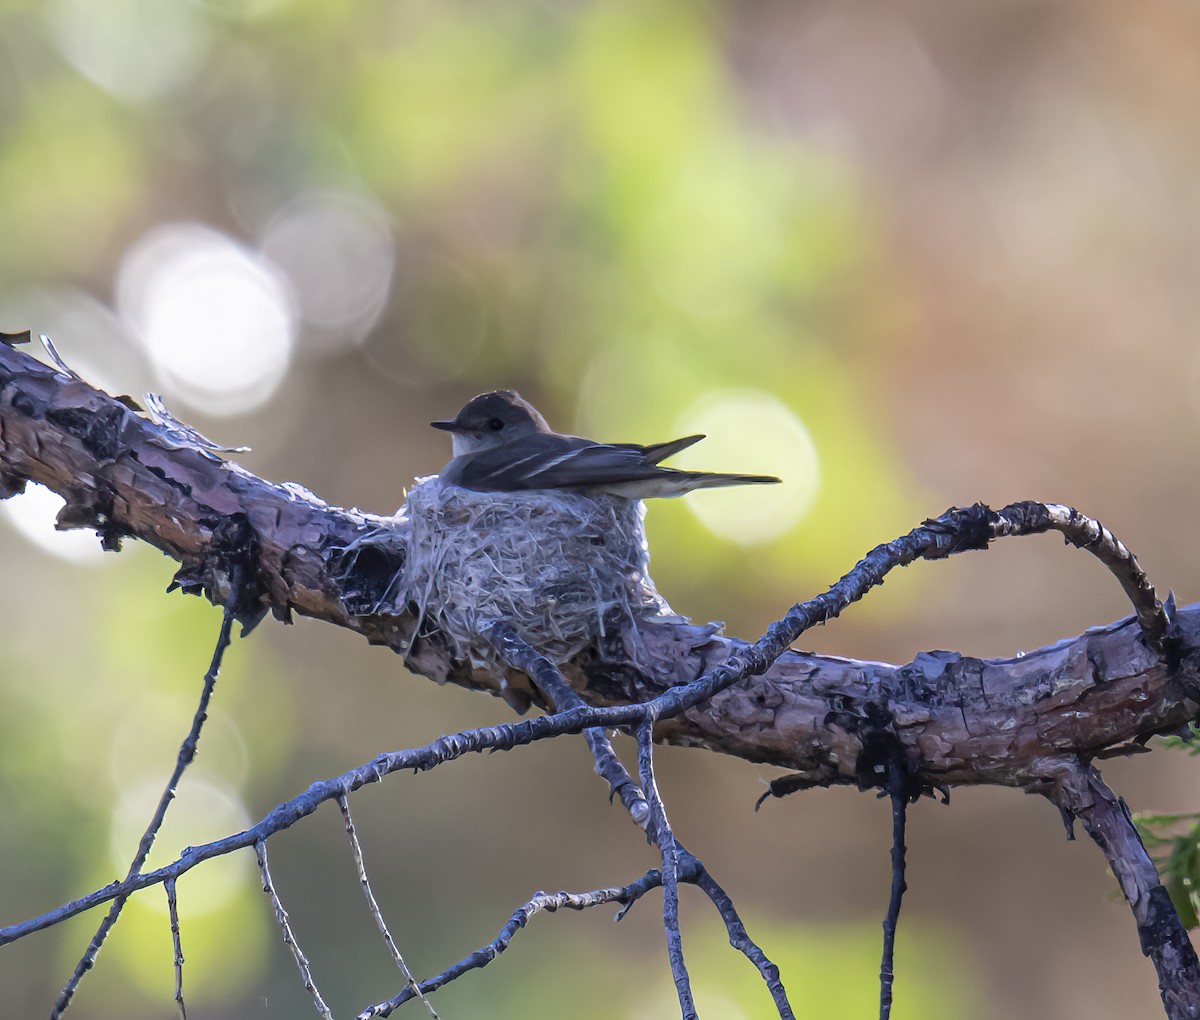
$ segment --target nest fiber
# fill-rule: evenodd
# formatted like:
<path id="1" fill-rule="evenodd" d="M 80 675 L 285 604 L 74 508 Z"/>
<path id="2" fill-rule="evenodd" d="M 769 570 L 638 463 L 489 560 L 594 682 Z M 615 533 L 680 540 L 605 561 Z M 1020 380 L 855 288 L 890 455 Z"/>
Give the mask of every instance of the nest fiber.
<path id="1" fill-rule="evenodd" d="M 505 620 L 545 656 L 561 663 L 608 636 L 625 634 L 642 617 L 670 615 L 670 609 L 657 593 L 648 572 L 649 555 L 643 525 L 645 509 L 641 501 L 605 495 L 590 496 L 559 490 L 519 492 L 478 492 L 443 483 L 436 477 L 422 479 L 408 494 L 401 516 L 408 519 L 409 550 L 396 608 L 416 603 L 424 631 L 435 628 L 449 637 L 457 657 L 495 666 L 498 660 L 486 637 L 493 624 Z"/>

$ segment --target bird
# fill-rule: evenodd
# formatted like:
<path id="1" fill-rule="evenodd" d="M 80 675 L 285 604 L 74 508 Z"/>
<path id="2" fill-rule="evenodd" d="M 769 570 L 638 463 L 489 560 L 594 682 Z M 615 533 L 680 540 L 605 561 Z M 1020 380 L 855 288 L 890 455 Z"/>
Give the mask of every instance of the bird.
<path id="1" fill-rule="evenodd" d="M 750 484 L 773 484 L 781 481 L 775 476 L 686 471 L 660 466 L 660 462 L 702 440 L 705 435 L 691 435 L 658 444 L 606 443 L 555 432 L 542 415 L 514 390 L 498 390 L 474 396 L 453 419 L 432 421 L 432 427 L 452 433 L 453 456 L 441 474 L 442 481 L 478 492 L 508 492 L 530 490 L 574 490 L 590 494 L 601 493 L 631 499 L 678 496 L 695 489 Z"/>

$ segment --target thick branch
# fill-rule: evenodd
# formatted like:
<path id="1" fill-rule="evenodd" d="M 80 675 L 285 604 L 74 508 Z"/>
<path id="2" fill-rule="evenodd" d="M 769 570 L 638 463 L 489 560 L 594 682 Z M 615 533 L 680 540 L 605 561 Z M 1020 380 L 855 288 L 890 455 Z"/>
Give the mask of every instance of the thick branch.
<path id="1" fill-rule="evenodd" d="M 1095 768 L 1068 760 L 1057 764 L 1057 782 L 1046 792 L 1068 818 L 1077 816 L 1104 854 L 1133 913 L 1144 954 L 1152 960 L 1157 972 L 1164 1007 L 1169 1020 L 1194 1020 L 1200 1016 L 1200 964 L 1195 951 L 1143 845 L 1124 802 L 1115 797 Z"/>
<path id="2" fill-rule="evenodd" d="M 226 604 L 231 614 L 251 625 L 269 611 L 286 621 L 293 610 L 345 626 L 405 654 L 411 667 L 431 677 L 555 706 L 557 713 L 530 722 L 446 737 L 424 748 L 388 755 L 283 805 L 252 830 L 196 849 L 155 874 L 138 873 L 45 916 L 0 932 L 0 945 L 103 901 L 117 900 L 152 882 L 169 882 L 201 860 L 253 844 L 288 942 L 319 1010 L 325 1010 L 266 871 L 265 839 L 317 807 L 401 766 L 425 768 L 486 747 L 502 748 L 588 729 L 602 773 L 622 796 L 636 788 L 607 745 L 604 727 L 637 725 L 643 788 L 653 810 L 652 829 L 660 846 L 669 948 L 684 1017 L 694 1015 L 674 914 L 683 852 L 670 832 L 653 782 L 650 736 L 695 745 L 789 767 L 795 774 L 772 785 L 773 794 L 835 783 L 878 785 L 886 765 L 900 770 L 917 791 L 956 783 L 1021 785 L 1047 793 L 1083 822 L 1107 855 L 1137 918 L 1144 948 L 1157 967 L 1169 1016 L 1194 1017 L 1200 996 L 1200 967 L 1125 813 L 1086 762 L 1194 719 L 1199 703 L 1200 609 L 1185 610 L 1173 622 L 1130 552 L 1101 526 L 1068 507 L 1031 503 L 954 510 L 873 551 L 827 592 L 794 607 L 753 646 L 674 620 L 627 621 L 637 634 L 607 634 L 562 670 L 501 627 L 492 636 L 514 669 L 504 679 L 455 659 L 445 635 L 379 609 L 405 562 L 405 523 L 328 507 L 297 485 L 273 486 L 222 460 L 185 428 L 161 415 L 153 422 L 62 370 L 48 369 L 0 342 L 0 498 L 19 490 L 27 478 L 46 484 L 68 500 L 59 524 L 94 527 L 108 549 L 127 536 L 142 538 L 181 562 L 177 584 Z M 983 661 L 949 653 L 929 653 L 902 667 L 802 655 L 785 650 L 806 629 L 843 611 L 897 566 L 985 547 L 994 538 L 1056 529 L 1107 565 L 1133 603 L 1136 618 L 1014 660 Z M 726 924 L 771 984 L 774 969 L 729 916 Z M 177 941 L 177 1000 L 182 1010 L 181 953 Z M 885 1009 L 891 967 L 884 955 Z"/>
<path id="3" fill-rule="evenodd" d="M 1072 754 L 1086 758 L 1183 724 L 1197 713 L 1197 668 L 1200 661 L 1200 606 L 1178 612 L 1168 657 L 1149 649 L 1133 619 L 1012 660 L 981 660 L 944 652 L 923 654 L 905 667 L 786 652 L 765 674 L 727 689 L 699 708 L 657 724 L 655 738 L 791 768 L 797 776 L 777 785 L 778 793 L 808 785 L 857 783 L 866 736 L 879 726 L 879 708 L 919 777 L 926 785 L 982 783 L 1024 785 L 1041 781 L 1044 761 Z M 225 602 L 233 559 L 250 543 L 256 570 L 237 605 L 238 618 L 251 623 L 267 610 L 286 620 L 293 611 L 352 629 L 407 656 L 409 667 L 432 678 L 499 693 L 499 679 L 452 658 L 436 633 L 414 640 L 415 620 L 374 610 L 404 560 L 404 532 L 367 515 L 328 506 L 296 486 L 271 484 L 184 442 L 170 430 L 139 416 L 122 403 L 0 343 L 0 495 L 17 490 L 26 478 L 43 483 L 66 498 L 62 524 L 96 527 L 108 546 L 134 535 L 182 563 L 177 578 L 185 588 Z M 637 638 L 653 671 L 621 654 L 618 639 L 576 658 L 563 673 L 594 704 L 614 705 L 642 698 L 714 669 L 748 646 L 687 623 L 643 622 Z M 514 671 L 507 682 L 538 698 L 536 690 Z"/>

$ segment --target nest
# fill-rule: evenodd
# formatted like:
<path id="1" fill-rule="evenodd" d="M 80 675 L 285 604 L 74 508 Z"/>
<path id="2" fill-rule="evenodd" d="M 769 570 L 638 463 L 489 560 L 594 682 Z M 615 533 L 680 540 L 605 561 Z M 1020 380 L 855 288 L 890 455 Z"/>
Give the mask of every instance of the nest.
<path id="1" fill-rule="evenodd" d="M 504 672 L 486 636 L 493 625 L 504 620 L 544 655 L 559 663 L 606 639 L 618 639 L 632 653 L 638 620 L 673 615 L 648 574 L 649 555 L 643 524 L 645 509 L 641 501 L 605 495 L 590 496 L 566 491 L 478 492 L 444 483 L 436 476 L 421 480 L 409 492 L 399 520 L 407 520 L 409 545 L 403 577 L 398 579 L 391 610 L 400 611 L 415 605 L 420 620 L 419 633 L 437 629 L 449 639 L 456 657 Z"/>

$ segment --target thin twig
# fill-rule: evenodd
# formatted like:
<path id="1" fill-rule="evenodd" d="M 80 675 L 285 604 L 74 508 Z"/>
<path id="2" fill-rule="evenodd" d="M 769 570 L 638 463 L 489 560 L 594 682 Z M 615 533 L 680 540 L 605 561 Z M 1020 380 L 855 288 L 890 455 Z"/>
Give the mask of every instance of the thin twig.
<path id="1" fill-rule="evenodd" d="M 169 879 L 163 883 L 167 899 L 173 947 L 173 954 L 175 985 L 174 996 L 180 1020 L 186 1020 L 186 1011 L 183 993 L 183 970 L 184 958 L 182 950 L 176 891 L 176 883 L 174 879 Z"/>
<path id="2" fill-rule="evenodd" d="M 679 915 L 678 879 L 679 875 L 678 846 L 666 815 L 664 804 L 657 788 L 653 766 L 653 715 L 648 715 L 637 728 L 639 771 L 641 782 L 651 808 L 651 822 L 647 832 L 659 848 L 662 862 L 662 882 L 664 897 L 663 920 L 667 941 L 669 961 L 675 983 L 683 1020 L 697 1020 L 697 1014 L 683 951 Z"/>
<path id="3" fill-rule="evenodd" d="M 803 631 L 836 615 L 881 582 L 888 571 L 921 558 L 935 559 L 982 547 L 998 533 L 1031 533 L 1003 529 L 999 524 L 1010 507 L 997 514 L 984 506 L 952 511 L 887 544 L 876 547 L 827 592 L 792 608 L 783 618 L 771 625 L 761 639 L 743 648 L 696 681 L 669 690 L 645 704 L 573 709 L 507 725 L 462 731 L 422 746 L 385 754 L 338 777 L 312 784 L 305 792 L 276 808 L 250 829 L 198 847 L 161 869 L 114 882 L 31 920 L 0 928 L 0 946 L 116 898 L 182 874 L 201 862 L 250 845 L 288 827 L 342 791 L 350 792 L 393 772 L 406 769 L 427 770 L 470 753 L 507 749 L 589 729 L 635 726 L 651 712 L 659 719 L 671 718 L 701 704 L 733 684 L 766 671 Z"/>
<path id="4" fill-rule="evenodd" d="M 491 641 L 509 664 L 527 674 L 556 712 L 572 709 L 586 709 L 590 707 L 570 685 L 557 667 L 521 638 L 511 624 L 502 621 L 492 628 Z M 593 755 L 596 773 L 609 783 L 610 798 L 619 797 L 635 824 L 645 829 L 649 820 L 650 812 L 644 793 L 617 756 L 603 727 L 593 727 L 583 731 Z"/>
<path id="5" fill-rule="evenodd" d="M 770 992 L 781 1020 L 794 1020 L 794 1013 L 780 977 L 779 969 L 750 937 L 731 899 L 724 889 L 716 882 L 702 862 L 680 847 L 680 881 L 685 880 L 699 887 L 711 900 L 725 924 L 731 946 L 744 954 L 759 971 Z M 692 876 L 685 878 L 685 872 Z"/>
<path id="6" fill-rule="evenodd" d="M 209 667 L 204 677 L 201 695 L 191 726 L 179 749 L 174 769 L 161 795 L 152 818 L 142 836 L 126 877 L 126 883 L 138 876 L 149 854 L 184 771 L 194 759 L 201 730 L 207 718 L 207 710 L 226 649 L 230 643 L 234 612 L 233 608 L 240 589 L 241 568 L 235 566 L 232 571 L 230 600 L 225 609 L 217 641 Z M 110 931 L 117 921 L 128 898 L 128 893 L 116 896 L 108 913 L 97 929 L 91 941 L 60 994 L 51 1013 L 51 1020 L 58 1020 L 68 1008 L 72 998 L 84 976 L 92 967 Z"/>
<path id="7" fill-rule="evenodd" d="M 892 763 L 889 767 L 888 792 L 892 808 L 893 840 L 891 852 L 892 878 L 888 911 L 883 925 L 884 936 L 880 976 L 880 1020 L 889 1020 L 892 1005 L 894 976 L 894 944 L 903 895 L 907 888 L 905 877 L 905 829 L 908 798 L 900 765 Z"/>
<path id="8" fill-rule="evenodd" d="M 762 974 L 783 1020 L 790 1020 L 793 1014 L 776 967 L 750 938 L 729 896 L 712 877 L 699 859 L 689 853 L 676 841 L 678 880 L 696 883 L 711 899 L 726 925 L 731 944 L 746 955 Z M 555 709 L 574 708 L 586 705 L 554 665 L 525 642 L 508 623 L 500 623 L 492 629 L 492 639 L 509 664 L 527 673 Z M 636 790 L 636 799 L 621 797 L 636 822 L 644 829 L 650 819 L 650 808 L 642 792 L 616 756 L 607 738 L 601 729 L 584 730 L 596 760 L 596 772 L 610 781 L 610 789 L 619 793 L 624 790 Z M 686 876 L 682 872 L 684 860 L 689 864 Z"/>
<path id="9" fill-rule="evenodd" d="M 312 975 L 309 962 L 297 942 L 291 927 L 289 917 L 273 885 L 269 871 L 265 841 L 261 840 L 255 843 L 255 850 L 262 879 L 262 889 L 270 898 L 274 907 L 277 919 L 282 931 L 285 944 L 289 947 L 300 973 L 304 987 L 309 993 L 317 1012 L 326 1020 L 333 1020 L 332 1014 L 322 997 Z"/>
<path id="10" fill-rule="evenodd" d="M 367 901 L 372 916 L 394 961 L 407 982 L 407 990 L 422 1001 L 433 1020 L 438 1020 L 437 1012 L 421 990 L 397 946 L 389 930 L 372 890 L 367 874 L 361 848 L 352 819 L 346 794 L 340 794 L 337 799 L 344 821 L 357 871 L 358 879 Z"/>
<path id="11" fill-rule="evenodd" d="M 533 916 L 540 912 L 554 912 L 560 909 L 583 910 L 608 903 L 621 903 L 626 909 L 647 892 L 661 884 L 661 872 L 652 869 L 635 882 L 623 887 L 602 889 L 576 894 L 561 891 L 553 894 L 538 892 L 526 903 L 515 911 L 496 939 L 434 977 L 420 983 L 419 988 L 423 993 L 430 993 L 471 971 L 485 967 L 506 950 L 516 934 L 525 927 Z M 369 1007 L 358 1014 L 356 1020 L 372 1020 L 389 1016 L 398 1007 L 415 996 L 412 987 L 406 987 L 397 996 Z"/>
<path id="12" fill-rule="evenodd" d="M 35 918 L 0 929 L 1 947 L 114 899 L 182 875 L 203 862 L 245 848 L 291 827 L 326 802 L 401 770 L 426 771 L 469 754 L 507 749 L 582 731 L 598 712 L 604 723 L 614 722 L 635 722 L 644 712 L 643 706 L 623 706 L 618 709 L 596 709 L 545 716 L 517 723 L 469 730 L 441 737 L 426 745 L 382 755 L 339 776 L 313 783 L 307 790 L 270 811 L 252 827 L 211 842 L 190 847 L 176 860 L 152 872 L 144 872 L 107 885 Z"/>
<path id="13" fill-rule="evenodd" d="M 506 950 L 516 934 L 524 928 L 532 917 L 542 911 L 551 913 L 561 909 L 582 910 L 608 903 L 618 903 L 622 905 L 615 919 L 621 920 L 632 906 L 647 893 L 662 885 L 662 871 L 653 868 L 635 881 L 623 887 L 602 889 L 580 894 L 538 892 L 530 900 L 515 911 L 496 939 L 418 986 L 424 993 L 430 993 L 471 971 L 485 967 Z M 716 904 L 730 931 L 731 943 L 751 959 L 767 979 L 783 1020 L 795 1020 L 779 982 L 778 970 L 748 937 L 729 898 L 696 857 L 680 848 L 678 881 L 697 884 Z M 389 1016 L 398 1007 L 414 997 L 413 988 L 407 987 L 393 998 L 373 1005 L 358 1014 L 357 1020 L 372 1020 Z"/>

